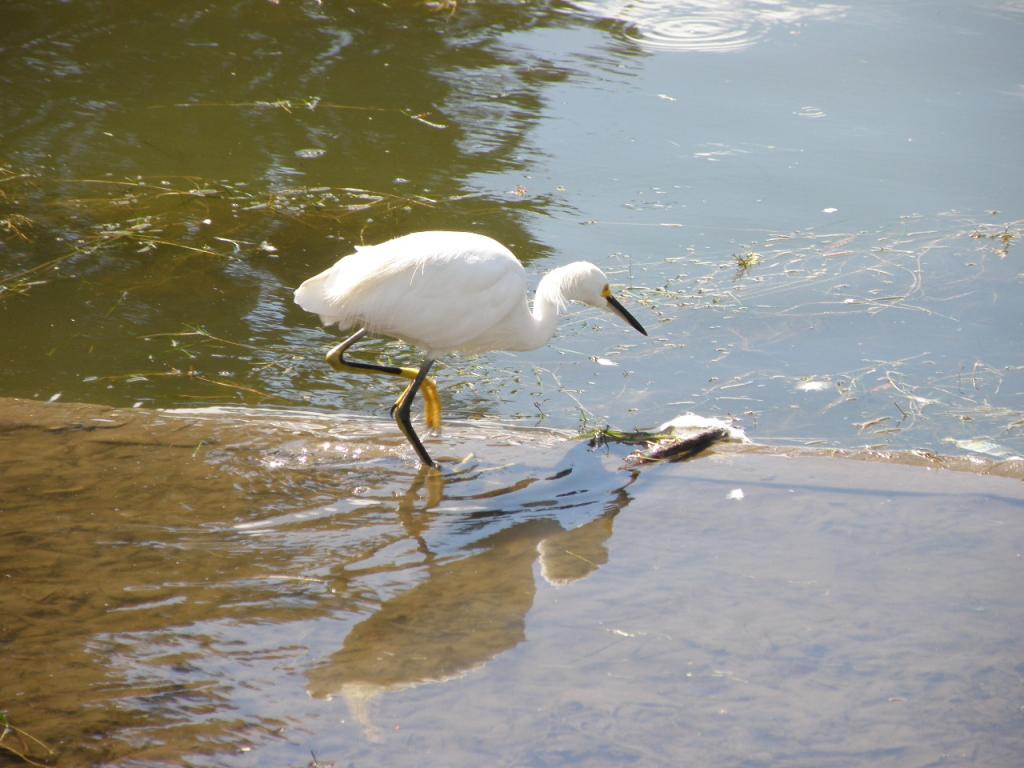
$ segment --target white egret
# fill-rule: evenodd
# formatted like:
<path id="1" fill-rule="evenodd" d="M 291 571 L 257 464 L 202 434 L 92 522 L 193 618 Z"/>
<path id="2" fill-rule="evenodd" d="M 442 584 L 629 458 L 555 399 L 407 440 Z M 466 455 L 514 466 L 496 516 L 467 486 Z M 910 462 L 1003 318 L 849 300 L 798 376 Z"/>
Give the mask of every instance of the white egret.
<path id="1" fill-rule="evenodd" d="M 644 328 L 612 295 L 605 274 L 595 265 L 582 261 L 556 268 L 542 278 L 536 290 L 532 308 L 528 304 L 526 271 L 510 250 L 490 237 L 470 232 L 426 231 L 405 235 L 374 246 L 363 246 L 304 283 L 295 291 L 295 303 L 320 317 L 323 324 L 358 330 L 327 353 L 326 360 L 337 371 L 400 376 L 411 380 L 392 408 L 392 415 L 424 465 L 436 466 L 410 424 L 410 408 L 417 391 L 423 388 L 426 422 L 432 428 L 440 427 L 441 411 L 436 385 L 427 375 L 436 357 L 452 352 L 475 353 L 496 350 L 523 351 L 540 347 L 554 335 L 558 317 L 570 300 L 609 310 L 646 336 Z M 344 353 L 367 333 L 397 338 L 426 352 L 419 369 L 378 365 L 345 359 Z"/>

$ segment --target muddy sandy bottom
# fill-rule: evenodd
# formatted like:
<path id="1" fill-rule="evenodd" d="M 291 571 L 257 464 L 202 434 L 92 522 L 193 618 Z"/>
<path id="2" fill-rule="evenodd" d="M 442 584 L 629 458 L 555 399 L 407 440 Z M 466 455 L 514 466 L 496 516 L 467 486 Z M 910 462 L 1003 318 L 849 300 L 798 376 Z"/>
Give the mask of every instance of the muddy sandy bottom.
<path id="1" fill-rule="evenodd" d="M 815 766 L 1018 765 L 1024 750 L 1024 485 L 1017 479 L 845 458 L 720 451 L 688 463 L 623 469 L 626 449 L 576 445 L 557 433 L 458 423 L 427 447 L 447 459 L 443 475 L 420 472 L 383 422 L 251 410 L 178 414 L 6 401 L 0 409 L 0 608 L 2 705 L 12 723 L 51 745 L 55 755 L 9 736 L 2 742 L 53 764 L 301 766 L 314 759 L 339 766 L 620 765 Z"/>

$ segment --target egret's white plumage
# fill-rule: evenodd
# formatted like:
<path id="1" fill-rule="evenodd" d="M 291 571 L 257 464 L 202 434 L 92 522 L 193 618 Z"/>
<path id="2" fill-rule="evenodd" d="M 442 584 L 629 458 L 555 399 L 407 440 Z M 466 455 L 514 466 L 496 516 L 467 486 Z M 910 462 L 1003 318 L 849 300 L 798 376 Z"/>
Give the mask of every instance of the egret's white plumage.
<path id="1" fill-rule="evenodd" d="M 325 325 L 337 325 L 342 329 L 358 327 L 361 331 L 328 353 L 328 360 L 337 370 L 368 370 L 404 376 L 414 380 L 397 402 L 399 424 L 425 463 L 432 464 L 408 423 L 408 407 L 434 358 L 453 352 L 475 353 L 493 350 L 523 351 L 540 347 L 554 335 L 558 316 L 571 300 L 610 310 L 646 336 L 644 329 L 611 294 L 605 274 L 590 262 L 577 262 L 552 270 L 540 280 L 531 309 L 528 299 L 526 271 L 509 249 L 486 235 L 464 232 L 429 231 L 409 234 L 374 246 L 361 246 L 328 269 L 305 281 L 295 292 L 295 303 L 318 316 Z M 419 371 L 346 362 L 342 353 L 366 332 L 398 338 L 423 350 L 428 357 Z M 429 409 L 436 409 L 436 422 L 440 422 L 440 409 L 432 383 L 425 392 Z"/>
<path id="2" fill-rule="evenodd" d="M 436 357 L 454 351 L 477 352 L 496 348 L 487 344 L 484 337 L 513 311 L 525 307 L 526 273 L 517 259 L 507 248 L 490 238 L 473 232 L 417 232 L 373 246 L 362 246 L 320 274 L 304 282 L 295 293 L 295 300 L 303 309 L 318 314 L 325 325 L 338 325 L 342 330 L 359 325 L 371 333 L 399 338 Z"/>

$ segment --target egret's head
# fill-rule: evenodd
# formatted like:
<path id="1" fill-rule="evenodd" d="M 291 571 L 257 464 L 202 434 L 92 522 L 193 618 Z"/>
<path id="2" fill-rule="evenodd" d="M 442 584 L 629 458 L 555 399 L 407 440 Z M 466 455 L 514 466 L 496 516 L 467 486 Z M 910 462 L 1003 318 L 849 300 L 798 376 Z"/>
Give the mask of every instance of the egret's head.
<path id="1" fill-rule="evenodd" d="M 613 295 L 610 289 L 607 277 L 603 271 L 589 262 L 575 262 L 562 268 L 563 274 L 561 285 L 561 291 L 564 298 L 581 302 L 588 305 L 610 311 L 643 335 L 647 335 L 646 329 L 625 309 Z"/>

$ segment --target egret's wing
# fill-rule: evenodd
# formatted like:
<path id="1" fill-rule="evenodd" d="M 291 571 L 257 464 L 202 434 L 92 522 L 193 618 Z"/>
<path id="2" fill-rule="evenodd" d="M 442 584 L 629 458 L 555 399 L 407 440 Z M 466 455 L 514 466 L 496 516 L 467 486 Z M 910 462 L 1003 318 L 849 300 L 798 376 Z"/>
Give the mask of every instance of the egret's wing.
<path id="1" fill-rule="evenodd" d="M 512 253 L 492 239 L 468 233 L 424 232 L 399 238 L 376 246 L 364 247 L 303 284 L 296 292 L 296 301 L 304 308 L 320 315 L 323 322 L 348 327 L 358 324 L 375 333 L 397 337 L 431 352 L 440 353 L 460 349 L 510 314 L 517 305 L 525 305 L 526 273 Z"/>
<path id="2" fill-rule="evenodd" d="M 374 258 L 375 247 L 357 247 L 357 251 L 341 259 L 329 268 L 302 283 L 294 294 L 295 302 L 305 310 L 319 315 L 323 325 L 337 324 L 344 329 L 360 321 L 356 303 L 360 297 L 374 292 L 376 285 L 385 284 L 395 274 L 403 269 L 402 263 L 394 259 Z"/>
<path id="3" fill-rule="evenodd" d="M 425 252 L 412 258 L 392 261 L 385 275 L 375 275 L 361 284 L 348 300 L 361 323 L 372 332 L 397 337 L 425 350 L 440 353 L 461 349 L 484 330 L 501 321 L 517 303 L 525 303 L 526 277 L 521 265 L 511 254 L 445 251 Z"/>

